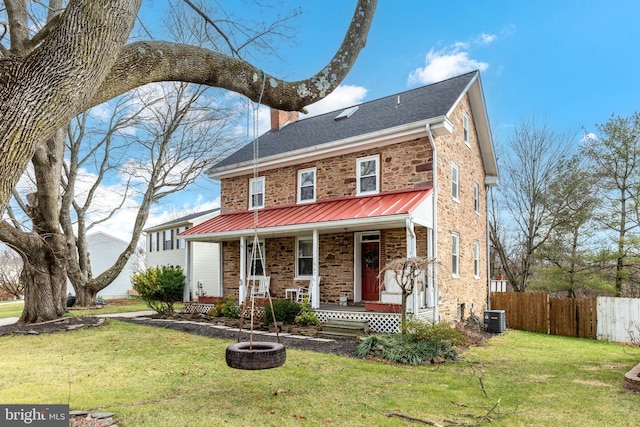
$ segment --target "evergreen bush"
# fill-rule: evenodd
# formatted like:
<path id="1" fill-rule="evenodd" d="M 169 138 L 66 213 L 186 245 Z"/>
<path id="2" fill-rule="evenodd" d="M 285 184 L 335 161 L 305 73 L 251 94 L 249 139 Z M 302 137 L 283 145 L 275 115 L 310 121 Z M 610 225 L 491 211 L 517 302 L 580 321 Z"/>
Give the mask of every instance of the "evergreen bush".
<path id="1" fill-rule="evenodd" d="M 181 267 L 161 266 L 163 267 L 149 267 L 145 271 L 136 273 L 132 276 L 131 281 L 134 288 L 151 309 L 161 314 L 172 314 L 174 311 L 173 306 L 175 302 L 182 301 L 185 283 L 185 277 Z"/>
<path id="2" fill-rule="evenodd" d="M 272 300 L 273 310 L 276 320 L 285 324 L 293 324 L 297 315 L 300 313 L 301 309 L 300 305 L 296 302 L 285 299 L 279 300 Z M 271 306 L 268 302 L 264 307 L 264 313 L 263 318 L 264 324 L 269 324 L 273 322 L 273 317 L 271 309 Z"/>

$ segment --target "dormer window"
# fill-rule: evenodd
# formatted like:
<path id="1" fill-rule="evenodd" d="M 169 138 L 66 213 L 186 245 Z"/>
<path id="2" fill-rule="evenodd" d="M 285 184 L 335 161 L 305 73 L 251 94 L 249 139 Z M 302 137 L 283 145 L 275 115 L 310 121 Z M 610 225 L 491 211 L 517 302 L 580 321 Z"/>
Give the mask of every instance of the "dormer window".
<path id="1" fill-rule="evenodd" d="M 379 192 L 379 157 L 378 155 L 357 159 L 357 195 L 376 194 Z"/>
<path id="2" fill-rule="evenodd" d="M 253 178 L 249 180 L 249 209 L 256 209 L 264 207 L 265 185 L 265 177 L 260 177 L 258 178 Z"/>
<path id="3" fill-rule="evenodd" d="M 298 170 L 298 203 L 306 203 L 315 202 L 316 198 L 316 168 L 312 168 L 308 169 Z"/>

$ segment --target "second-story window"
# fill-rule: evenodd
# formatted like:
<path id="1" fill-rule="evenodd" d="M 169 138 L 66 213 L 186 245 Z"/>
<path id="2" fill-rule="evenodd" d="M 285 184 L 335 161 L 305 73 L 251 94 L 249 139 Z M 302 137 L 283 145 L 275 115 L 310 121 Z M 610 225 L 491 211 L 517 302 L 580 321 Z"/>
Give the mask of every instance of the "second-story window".
<path id="1" fill-rule="evenodd" d="M 379 156 L 371 156 L 357 159 L 357 195 L 368 194 L 374 194 L 379 192 Z"/>
<path id="2" fill-rule="evenodd" d="M 316 199 L 316 168 L 311 168 L 298 171 L 298 203 L 303 203 L 314 202 Z"/>
<path id="3" fill-rule="evenodd" d="M 176 237 L 176 248 L 178 249 L 182 249 L 186 248 L 186 241 L 184 238 Z M 182 232 L 187 230 L 189 228 L 186 226 L 182 226 L 184 227 L 179 227 L 176 231 L 176 236 L 177 236 Z"/>
<path id="4" fill-rule="evenodd" d="M 150 243 L 149 252 L 154 252 L 158 251 L 158 233 L 150 233 L 149 235 L 150 239 Z"/>
<path id="5" fill-rule="evenodd" d="M 474 210 L 476 214 L 479 214 L 479 185 L 476 183 L 474 183 L 474 187 L 473 191 L 474 199 L 473 204 L 474 202 Z"/>
<path id="6" fill-rule="evenodd" d="M 163 250 L 169 250 L 173 249 L 173 230 L 167 230 L 163 232 L 164 238 Z"/>
<path id="7" fill-rule="evenodd" d="M 463 114 L 463 136 L 465 144 L 470 147 L 469 125 L 469 117 L 468 115 L 465 111 Z"/>
<path id="8" fill-rule="evenodd" d="M 256 209 L 264 207 L 265 185 L 265 178 L 263 177 L 249 179 L 249 209 Z"/>
<path id="9" fill-rule="evenodd" d="M 451 166 L 451 191 L 452 197 L 454 201 L 459 201 L 459 179 L 460 181 L 459 172 L 459 168 L 456 164 L 452 163 Z"/>

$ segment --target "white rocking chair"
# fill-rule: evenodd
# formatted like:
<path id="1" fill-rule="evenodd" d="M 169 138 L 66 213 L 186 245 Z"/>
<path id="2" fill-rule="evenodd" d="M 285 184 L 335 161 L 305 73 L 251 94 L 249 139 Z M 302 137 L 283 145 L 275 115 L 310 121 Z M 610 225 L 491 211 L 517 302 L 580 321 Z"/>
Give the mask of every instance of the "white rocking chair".
<path id="1" fill-rule="evenodd" d="M 312 293 L 314 286 L 314 279 L 310 279 L 308 287 L 298 287 L 296 295 L 296 302 L 299 303 L 303 302 L 306 298 L 307 301 L 311 306 L 312 302 Z M 318 285 L 320 281 L 320 277 L 318 277 Z"/>
<path id="2" fill-rule="evenodd" d="M 257 288 L 256 290 L 255 283 L 252 284 L 251 289 L 251 298 L 258 297 L 265 298 L 269 296 L 270 288 L 270 276 L 265 276 L 260 278 Z"/>

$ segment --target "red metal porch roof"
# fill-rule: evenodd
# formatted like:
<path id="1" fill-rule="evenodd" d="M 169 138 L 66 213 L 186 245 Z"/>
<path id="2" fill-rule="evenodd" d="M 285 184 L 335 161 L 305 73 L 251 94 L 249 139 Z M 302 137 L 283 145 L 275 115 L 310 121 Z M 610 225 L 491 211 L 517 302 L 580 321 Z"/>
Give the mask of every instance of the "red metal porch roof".
<path id="1" fill-rule="evenodd" d="M 319 200 L 314 203 L 270 207 L 258 210 L 258 229 L 308 224 L 381 217 L 409 214 L 420 205 L 427 196 L 432 193 L 432 187 L 395 191 L 369 196 L 354 196 Z M 254 210 L 244 210 L 225 213 L 210 219 L 181 233 L 180 236 L 188 236 L 247 230 L 254 230 Z"/>

